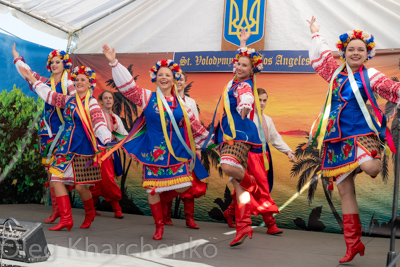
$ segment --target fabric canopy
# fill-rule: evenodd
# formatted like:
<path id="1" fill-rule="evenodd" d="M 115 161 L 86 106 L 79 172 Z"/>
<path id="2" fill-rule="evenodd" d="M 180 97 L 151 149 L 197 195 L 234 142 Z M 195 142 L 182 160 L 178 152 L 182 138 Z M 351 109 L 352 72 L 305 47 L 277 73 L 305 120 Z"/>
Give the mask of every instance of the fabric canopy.
<path id="1" fill-rule="evenodd" d="M 30 25 L 59 37 L 66 38 L 73 34 L 76 38 L 76 45 L 74 53 L 101 53 L 101 48 L 104 43 L 116 48 L 117 53 L 212 51 L 219 51 L 221 47 L 223 20 L 224 0 L 218 0 L 109 0 L 16 0 L 10 1 L 0 0 L 3 6 L 9 5 L 21 10 L 13 14 Z M 265 50 L 307 50 L 310 42 L 310 34 L 307 21 L 313 15 L 317 16 L 317 21 L 321 26 L 320 32 L 326 39 L 333 50 L 340 34 L 353 29 L 367 30 L 375 36 L 378 49 L 395 49 L 400 48 L 400 41 L 397 28 L 400 21 L 400 2 L 396 0 L 338 0 L 334 1 L 318 0 L 268 0 L 265 35 Z M 34 19 L 30 15 L 48 22 L 47 24 Z"/>

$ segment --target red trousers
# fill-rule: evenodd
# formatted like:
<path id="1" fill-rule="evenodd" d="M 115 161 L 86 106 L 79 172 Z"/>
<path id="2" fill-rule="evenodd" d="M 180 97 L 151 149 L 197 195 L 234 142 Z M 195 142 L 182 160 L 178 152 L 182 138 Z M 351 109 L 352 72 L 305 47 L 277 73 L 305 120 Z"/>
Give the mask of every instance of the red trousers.
<path id="1" fill-rule="evenodd" d="M 94 186 L 90 187 L 90 191 L 91 191 L 93 199 L 99 198 L 100 196 L 104 197 L 107 202 L 113 201 L 117 201 L 121 200 L 121 191 L 119 187 L 115 182 L 114 166 L 112 157 L 111 157 L 101 163 L 101 174 L 102 180 Z"/>
<path id="2" fill-rule="evenodd" d="M 271 197 L 268 182 L 267 171 L 265 171 L 263 157 L 262 153 L 255 153 L 249 152 L 247 169 L 250 174 L 253 175 L 259 188 L 261 192 L 261 197 L 256 201 L 250 193 L 251 199 L 251 210 L 254 215 L 256 215 L 268 212 L 279 213 L 278 209 L 275 203 Z M 269 157 L 269 155 L 266 156 Z"/>
<path id="3" fill-rule="evenodd" d="M 194 172 L 192 172 L 193 182 L 192 180 L 192 185 L 189 189 L 179 195 L 181 199 L 186 198 L 198 198 L 202 196 L 206 193 L 207 188 L 207 184 L 200 181 L 197 177 Z"/>

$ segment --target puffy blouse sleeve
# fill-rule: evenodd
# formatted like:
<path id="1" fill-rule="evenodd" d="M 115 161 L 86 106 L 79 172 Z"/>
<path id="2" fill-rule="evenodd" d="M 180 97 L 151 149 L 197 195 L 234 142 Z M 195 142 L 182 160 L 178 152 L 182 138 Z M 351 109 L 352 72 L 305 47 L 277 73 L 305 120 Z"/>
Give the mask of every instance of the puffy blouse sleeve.
<path id="1" fill-rule="evenodd" d="M 319 75 L 327 81 L 330 82 L 333 75 L 335 71 L 339 66 L 339 65 L 333 57 L 330 49 L 325 39 L 322 38 L 318 32 L 312 35 L 311 45 L 309 50 L 309 54 L 311 65 Z"/>
<path id="2" fill-rule="evenodd" d="M 113 64 L 109 64 L 112 66 L 112 73 L 113 79 L 117 87 L 124 96 L 132 102 L 142 108 L 145 108 L 149 100 L 150 100 L 151 92 L 150 90 L 142 88 L 135 83 L 134 79 L 127 69 L 116 60 Z"/>

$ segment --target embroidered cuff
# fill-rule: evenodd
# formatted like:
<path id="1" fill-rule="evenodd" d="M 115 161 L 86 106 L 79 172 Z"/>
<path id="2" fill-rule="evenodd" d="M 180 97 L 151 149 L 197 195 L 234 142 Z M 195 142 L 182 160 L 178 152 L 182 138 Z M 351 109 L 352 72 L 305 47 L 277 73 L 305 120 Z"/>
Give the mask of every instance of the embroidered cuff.
<path id="1" fill-rule="evenodd" d="M 33 85 L 34 90 L 36 91 L 36 87 L 40 84 L 44 82 L 38 81 L 36 81 Z M 30 82 L 29 82 L 30 84 L 32 83 Z"/>
<path id="2" fill-rule="evenodd" d="M 118 64 L 118 60 L 116 59 L 114 63 L 110 63 L 108 64 L 112 67 L 116 67 Z"/>
<path id="3" fill-rule="evenodd" d="M 320 36 L 319 32 L 316 32 L 312 34 L 312 39 L 316 37 L 319 37 Z"/>
<path id="4" fill-rule="evenodd" d="M 236 111 L 240 114 L 243 109 L 245 108 L 250 109 L 251 112 L 253 109 L 251 104 L 245 103 L 243 103 L 239 105 L 236 110 L 238 110 Z"/>
<path id="5" fill-rule="evenodd" d="M 18 57 L 13 60 L 13 64 L 15 64 L 17 61 L 22 60 L 24 59 L 22 58 L 24 57 L 20 56 Z"/>

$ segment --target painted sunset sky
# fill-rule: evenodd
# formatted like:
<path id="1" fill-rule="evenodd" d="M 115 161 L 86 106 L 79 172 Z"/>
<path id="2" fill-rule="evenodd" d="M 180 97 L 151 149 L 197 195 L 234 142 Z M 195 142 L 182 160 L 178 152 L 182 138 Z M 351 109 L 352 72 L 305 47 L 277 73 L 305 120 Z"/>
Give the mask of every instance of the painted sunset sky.
<path id="1" fill-rule="evenodd" d="M 309 131 L 312 123 L 318 114 L 324 102 L 328 86 L 328 83 L 317 74 L 313 73 L 262 73 L 256 76 L 256 83 L 257 87 L 266 89 L 269 95 L 265 113 L 272 118 L 278 131 L 284 135 L 288 132 L 297 131 Z M 224 87 L 232 77 L 232 73 L 188 73 L 188 83 L 193 82 L 192 87 L 189 93 L 192 98 L 195 99 L 200 109 L 200 118 L 206 126 L 211 122 L 213 113 L 221 93 Z M 142 87 L 155 91 L 156 85 L 150 82 L 149 71 L 156 61 L 173 57 L 173 53 L 153 53 L 149 54 L 118 54 L 117 58 L 126 67 L 133 63 L 133 76 L 139 75 L 136 83 Z M 97 74 L 97 86 L 95 92 L 95 96 L 99 95 L 102 90 L 108 89 L 105 83 L 107 80 L 112 78 L 111 69 L 102 53 L 92 55 L 73 55 L 73 62 L 89 66 L 95 70 Z M 391 77 L 395 76 L 400 77 L 400 73 L 398 65 L 399 60 L 399 56 L 395 54 L 380 54 L 378 50 L 377 55 L 365 65 L 369 68 L 373 67 Z M 385 100 L 379 103 L 384 104 Z"/>

